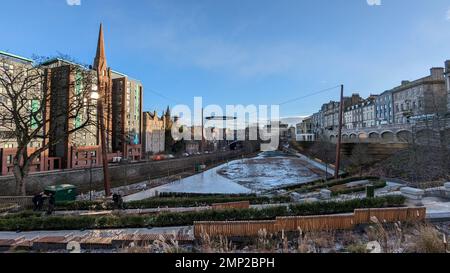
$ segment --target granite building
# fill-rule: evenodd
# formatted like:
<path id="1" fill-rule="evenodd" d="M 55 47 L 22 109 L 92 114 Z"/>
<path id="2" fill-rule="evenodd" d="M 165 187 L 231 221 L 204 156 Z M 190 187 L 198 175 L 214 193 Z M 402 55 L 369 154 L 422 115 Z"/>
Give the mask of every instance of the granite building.
<path id="1" fill-rule="evenodd" d="M 396 124 L 406 124 L 416 120 L 420 120 L 434 115 L 443 116 L 447 111 L 447 93 L 444 74 L 444 68 L 431 68 L 430 75 L 414 81 L 403 81 L 401 85 L 392 89 L 394 104 L 394 119 Z"/>
<path id="2" fill-rule="evenodd" d="M 160 119 L 156 112 L 144 112 L 143 115 L 144 116 L 143 121 L 143 128 L 144 128 L 142 144 L 143 144 L 144 153 L 147 155 L 162 153 L 165 151 L 165 133 L 166 127 L 165 123 L 165 118 L 164 114 Z"/>

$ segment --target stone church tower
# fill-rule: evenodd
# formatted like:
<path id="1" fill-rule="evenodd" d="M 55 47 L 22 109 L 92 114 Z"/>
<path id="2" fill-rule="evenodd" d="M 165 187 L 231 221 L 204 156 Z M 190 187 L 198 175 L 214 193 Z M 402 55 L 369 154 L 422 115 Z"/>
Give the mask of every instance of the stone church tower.
<path id="1" fill-rule="evenodd" d="M 106 143 L 107 151 L 112 153 L 112 82 L 111 69 L 107 65 L 104 40 L 103 27 L 101 23 L 100 27 L 97 47 L 97 51 L 93 66 L 93 69 L 97 72 L 98 78 L 98 91 L 100 99 L 102 99 L 103 103 L 103 116 L 106 135 Z"/>

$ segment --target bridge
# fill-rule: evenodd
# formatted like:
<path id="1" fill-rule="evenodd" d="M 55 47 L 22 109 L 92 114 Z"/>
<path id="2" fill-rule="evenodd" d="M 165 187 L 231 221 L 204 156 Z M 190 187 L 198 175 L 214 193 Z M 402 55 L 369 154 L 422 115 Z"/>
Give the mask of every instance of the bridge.
<path id="1" fill-rule="evenodd" d="M 392 125 L 382 125 L 375 127 L 351 129 L 343 129 L 342 134 L 342 141 L 345 143 L 410 143 L 414 142 L 420 144 L 444 144 L 450 147 L 450 118 L 445 119 L 438 119 L 416 122 L 412 124 Z M 335 131 L 325 131 L 324 134 L 331 142 L 337 142 L 338 133 Z"/>

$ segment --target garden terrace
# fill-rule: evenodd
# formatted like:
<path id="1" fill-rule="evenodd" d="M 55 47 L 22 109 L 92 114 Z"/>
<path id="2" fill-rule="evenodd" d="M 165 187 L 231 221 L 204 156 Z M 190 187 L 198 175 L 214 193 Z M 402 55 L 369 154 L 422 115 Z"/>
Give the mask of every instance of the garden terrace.
<path id="1" fill-rule="evenodd" d="M 25 212 L 14 214 L 9 214 L 0 218 L 0 231 L 7 231 L 51 230 L 73 230 L 96 229 L 129 228 L 164 227 L 193 225 L 195 221 L 239 221 L 262 220 L 274 220 L 278 217 L 291 216 L 328 215 L 353 212 L 355 209 L 400 207 L 404 206 L 405 198 L 401 196 L 387 196 L 377 198 L 359 199 L 337 202 L 319 202 L 307 204 L 302 204 L 292 205 L 288 207 L 282 206 L 258 209 L 241 209 L 219 210 L 211 210 L 192 212 L 163 213 L 156 215 L 120 215 L 122 214 L 103 216 L 46 216 L 42 213 L 30 212 Z"/>

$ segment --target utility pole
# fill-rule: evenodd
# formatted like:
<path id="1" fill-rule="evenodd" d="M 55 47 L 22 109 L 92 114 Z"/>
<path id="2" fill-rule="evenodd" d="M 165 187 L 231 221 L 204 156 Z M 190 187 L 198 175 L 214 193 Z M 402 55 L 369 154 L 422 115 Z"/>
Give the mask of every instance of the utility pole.
<path id="1" fill-rule="evenodd" d="M 104 121 L 104 115 L 103 100 L 102 96 L 98 101 L 98 112 L 99 120 L 100 134 L 101 140 L 102 160 L 103 166 L 104 180 L 105 196 L 108 197 L 111 195 L 110 186 L 110 181 L 109 174 L 107 153 L 106 140 L 106 135 Z"/>
<path id="2" fill-rule="evenodd" d="M 204 108 L 202 108 L 202 116 L 201 114 L 202 120 L 202 130 L 201 135 L 202 133 L 201 147 L 201 151 L 203 155 L 204 152 L 205 139 L 204 136 L 204 128 L 205 130 L 204 125 Z"/>
<path id="3" fill-rule="evenodd" d="M 338 136 L 336 148 L 336 154 L 335 175 L 335 179 L 339 179 L 340 166 L 341 160 L 341 150 L 342 138 L 343 118 L 344 98 L 344 85 L 341 85 L 340 105 L 339 110 L 339 119 L 338 132 Z"/>

